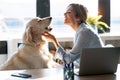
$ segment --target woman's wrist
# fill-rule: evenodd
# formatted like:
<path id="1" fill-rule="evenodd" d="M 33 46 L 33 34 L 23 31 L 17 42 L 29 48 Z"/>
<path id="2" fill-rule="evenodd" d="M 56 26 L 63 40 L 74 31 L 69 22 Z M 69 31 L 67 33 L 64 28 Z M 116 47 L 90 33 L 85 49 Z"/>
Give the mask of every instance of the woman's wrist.
<path id="1" fill-rule="evenodd" d="M 55 39 L 53 43 L 56 49 L 58 49 L 59 45 L 58 41 Z"/>

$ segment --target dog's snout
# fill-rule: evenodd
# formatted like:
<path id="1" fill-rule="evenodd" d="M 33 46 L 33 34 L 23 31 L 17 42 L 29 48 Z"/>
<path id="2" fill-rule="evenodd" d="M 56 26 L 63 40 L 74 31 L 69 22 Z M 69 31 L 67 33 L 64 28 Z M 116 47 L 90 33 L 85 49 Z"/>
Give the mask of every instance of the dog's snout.
<path id="1" fill-rule="evenodd" d="M 51 27 L 46 27 L 45 29 L 49 31 L 53 30 L 52 29 Z"/>

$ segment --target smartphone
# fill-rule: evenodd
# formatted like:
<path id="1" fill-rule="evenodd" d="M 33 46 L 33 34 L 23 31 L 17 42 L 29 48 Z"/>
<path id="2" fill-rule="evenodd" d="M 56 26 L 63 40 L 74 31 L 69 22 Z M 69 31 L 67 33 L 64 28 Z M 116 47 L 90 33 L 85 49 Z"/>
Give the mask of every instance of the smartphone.
<path id="1" fill-rule="evenodd" d="M 15 74 L 11 74 L 11 76 L 23 78 L 28 78 L 32 77 L 32 75 L 23 73 L 13 73 Z"/>

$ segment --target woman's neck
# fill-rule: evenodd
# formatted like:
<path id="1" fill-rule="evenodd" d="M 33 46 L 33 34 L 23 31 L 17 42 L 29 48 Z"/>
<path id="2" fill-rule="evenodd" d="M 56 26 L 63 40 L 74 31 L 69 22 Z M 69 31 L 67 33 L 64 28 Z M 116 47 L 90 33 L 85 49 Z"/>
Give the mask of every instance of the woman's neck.
<path id="1" fill-rule="evenodd" d="M 71 25 L 71 26 L 74 31 L 77 31 L 79 26 L 80 25 Z"/>

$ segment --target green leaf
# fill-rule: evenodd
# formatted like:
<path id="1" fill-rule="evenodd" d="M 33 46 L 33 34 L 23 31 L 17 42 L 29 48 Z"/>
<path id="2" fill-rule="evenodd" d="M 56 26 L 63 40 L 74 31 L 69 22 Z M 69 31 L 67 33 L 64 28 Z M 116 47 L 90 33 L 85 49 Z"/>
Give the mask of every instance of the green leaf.
<path id="1" fill-rule="evenodd" d="M 108 25 L 106 25 L 108 24 L 102 21 L 98 21 L 102 18 L 102 15 L 97 15 L 99 16 L 96 16 L 92 17 L 94 16 L 89 16 L 87 19 L 87 23 L 91 25 L 92 26 L 96 27 L 103 32 L 105 32 L 104 28 L 102 27 L 108 28 L 106 29 L 110 29 Z"/>

